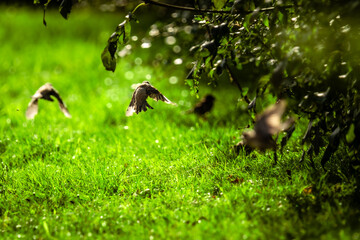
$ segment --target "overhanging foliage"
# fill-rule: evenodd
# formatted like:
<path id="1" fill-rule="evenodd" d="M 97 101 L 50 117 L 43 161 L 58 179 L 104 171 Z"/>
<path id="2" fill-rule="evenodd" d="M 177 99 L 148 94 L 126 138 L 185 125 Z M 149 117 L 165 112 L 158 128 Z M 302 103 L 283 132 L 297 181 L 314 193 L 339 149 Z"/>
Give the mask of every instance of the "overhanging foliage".
<path id="1" fill-rule="evenodd" d="M 177 10 L 194 12 L 193 25 L 204 29 L 201 42 L 194 42 L 190 52 L 194 59 L 194 66 L 186 81 L 196 94 L 201 82 L 222 84 L 217 80 L 225 77 L 236 84 L 244 101 L 248 104 L 250 110 L 256 108 L 256 101 L 271 95 L 277 98 L 287 99 L 290 111 L 309 121 L 308 127 L 303 136 L 304 156 L 322 155 L 321 163 L 323 168 L 340 146 L 346 154 L 342 158 L 355 164 L 359 164 L 360 130 L 360 99 L 359 95 L 360 85 L 359 72 L 360 40 L 358 14 L 360 6 L 359 1 L 353 0 L 347 2 L 326 0 L 306 1 L 225 0 L 213 0 L 211 9 L 203 9 L 199 7 L 199 1 L 194 1 L 194 8 L 176 6 L 150 0 L 144 0 L 140 5 L 151 4 Z M 110 37 L 102 55 L 103 64 L 107 70 L 115 71 L 118 45 L 124 44 L 130 35 L 130 21 L 136 8 Z M 66 19 L 74 2 L 64 0 L 60 6 L 60 12 Z M 46 6 L 50 1 L 34 1 Z"/>

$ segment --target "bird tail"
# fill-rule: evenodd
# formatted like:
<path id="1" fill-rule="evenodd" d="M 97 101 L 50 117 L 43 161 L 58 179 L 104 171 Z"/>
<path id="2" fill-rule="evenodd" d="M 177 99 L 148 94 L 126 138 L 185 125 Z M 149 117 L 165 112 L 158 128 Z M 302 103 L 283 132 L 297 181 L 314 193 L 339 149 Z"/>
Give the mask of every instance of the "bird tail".
<path id="1" fill-rule="evenodd" d="M 135 110 L 133 106 L 129 106 L 126 112 L 126 115 L 127 117 L 132 116 L 135 111 Z"/>

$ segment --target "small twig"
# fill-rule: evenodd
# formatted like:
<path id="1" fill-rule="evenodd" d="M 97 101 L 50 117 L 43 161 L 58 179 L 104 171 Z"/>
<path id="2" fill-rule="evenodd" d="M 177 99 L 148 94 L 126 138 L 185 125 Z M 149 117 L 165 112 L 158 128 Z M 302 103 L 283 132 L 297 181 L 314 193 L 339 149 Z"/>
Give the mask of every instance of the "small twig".
<path id="1" fill-rule="evenodd" d="M 43 13 L 43 25 L 46 27 L 47 26 L 45 14 L 46 14 L 46 9 L 44 6 Z"/>
<path id="2" fill-rule="evenodd" d="M 134 14 L 138 8 L 144 5 L 146 5 L 146 3 L 140 3 L 140 4 L 136 6 L 136 7 L 132 12 L 132 14 Z"/>
<path id="3" fill-rule="evenodd" d="M 231 14 L 249 14 L 257 12 L 261 12 L 272 11 L 276 9 L 277 8 L 289 8 L 293 7 L 293 5 L 289 5 L 272 7 L 257 9 L 254 11 L 250 11 L 238 10 L 234 11 L 228 10 L 217 10 L 203 9 L 199 9 L 188 7 L 186 7 L 175 5 L 164 3 L 159 2 L 151 0 L 144 0 L 142 1 L 146 4 L 150 4 L 173 9 L 189 11 L 203 13 L 212 13 Z"/>

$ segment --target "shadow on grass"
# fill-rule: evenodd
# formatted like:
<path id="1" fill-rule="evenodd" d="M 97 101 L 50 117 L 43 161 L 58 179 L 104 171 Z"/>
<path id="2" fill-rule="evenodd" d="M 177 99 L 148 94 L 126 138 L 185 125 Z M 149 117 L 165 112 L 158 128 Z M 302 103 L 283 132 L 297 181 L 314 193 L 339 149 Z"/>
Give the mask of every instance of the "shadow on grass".
<path id="1" fill-rule="evenodd" d="M 287 195 L 287 200 L 289 212 L 287 214 L 292 217 L 296 216 L 297 219 L 296 224 L 303 225 L 304 228 L 313 230 L 305 234 L 305 237 L 318 237 L 325 233 L 337 233 L 341 230 L 349 231 L 351 233 L 359 231 L 360 221 L 360 193 L 357 187 L 359 180 L 354 177 L 346 182 L 338 181 L 339 177 L 332 173 L 327 173 L 324 177 L 317 179 L 316 184 L 311 185 L 303 189 L 302 193 Z"/>

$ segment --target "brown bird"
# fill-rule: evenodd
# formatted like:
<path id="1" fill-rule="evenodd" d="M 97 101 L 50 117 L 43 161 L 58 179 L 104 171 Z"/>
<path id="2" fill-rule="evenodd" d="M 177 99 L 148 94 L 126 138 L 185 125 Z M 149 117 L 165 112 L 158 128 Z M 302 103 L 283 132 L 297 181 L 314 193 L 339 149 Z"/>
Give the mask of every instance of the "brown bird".
<path id="1" fill-rule="evenodd" d="M 71 118 L 71 116 L 68 110 L 64 104 L 58 92 L 53 88 L 52 84 L 48 83 L 46 83 L 46 84 L 40 87 L 32 97 L 32 99 L 30 102 L 26 111 L 26 115 L 27 119 L 33 119 L 38 112 L 38 100 L 40 99 L 44 99 L 50 101 L 55 101 L 50 97 L 53 96 L 58 100 L 61 111 L 63 112 L 66 117 Z"/>
<path id="2" fill-rule="evenodd" d="M 177 105 L 168 99 L 162 94 L 154 87 L 148 81 L 144 81 L 144 82 L 138 85 L 135 90 L 132 96 L 132 98 L 129 106 L 126 112 L 126 116 L 132 116 L 134 112 L 137 114 L 142 111 L 146 112 L 148 108 L 152 109 L 154 108 L 150 106 L 147 101 L 146 102 L 147 97 L 153 98 L 156 101 L 160 100 L 166 102 L 164 103 L 170 104 Z"/>
<path id="3" fill-rule="evenodd" d="M 247 131 L 242 134 L 244 139 L 243 143 L 250 146 L 252 148 L 256 148 L 261 151 L 265 151 L 267 149 L 276 149 L 276 143 L 272 136 L 277 134 L 281 131 L 283 131 L 290 127 L 293 123 L 295 121 L 291 118 L 284 122 L 281 122 L 281 118 L 286 108 L 286 104 L 285 100 L 279 100 L 277 103 L 269 107 L 261 114 L 256 116 L 255 125 L 253 130 Z"/>
<path id="4" fill-rule="evenodd" d="M 194 108 L 189 111 L 189 113 L 194 113 L 200 116 L 204 116 L 206 113 L 211 111 L 214 105 L 215 98 L 213 95 L 209 94 L 208 94 L 200 100 L 194 107 Z"/>

